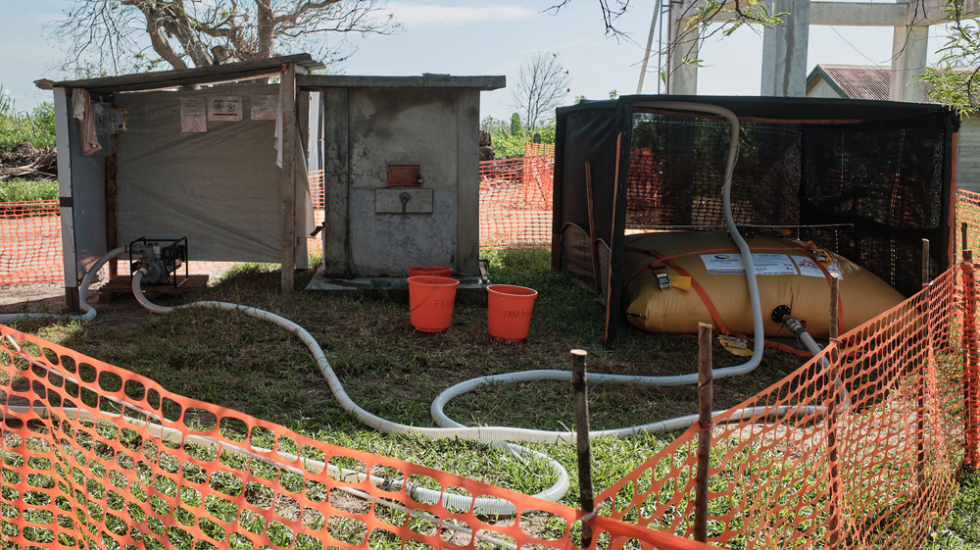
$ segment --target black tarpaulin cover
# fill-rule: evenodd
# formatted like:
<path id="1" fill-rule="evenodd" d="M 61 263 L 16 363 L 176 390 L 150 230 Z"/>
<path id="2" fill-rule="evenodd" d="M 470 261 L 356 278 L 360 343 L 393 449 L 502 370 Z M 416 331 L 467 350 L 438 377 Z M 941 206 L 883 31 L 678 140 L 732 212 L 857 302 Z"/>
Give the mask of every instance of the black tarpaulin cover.
<path id="1" fill-rule="evenodd" d="M 722 230 L 721 193 L 729 135 L 726 121 L 718 116 L 666 109 L 661 103 L 678 101 L 722 106 L 740 118 L 740 155 L 733 174 L 732 209 L 736 223 L 762 230 L 770 226 L 789 227 L 796 238 L 813 241 L 844 256 L 876 274 L 907 296 L 920 289 L 922 239 L 930 239 L 930 272 L 937 273 L 951 264 L 954 184 L 952 137 L 959 127 L 958 116 L 941 105 L 804 98 L 680 96 L 625 96 L 611 101 L 586 102 L 558 110 L 553 225 L 553 268 L 590 264 L 589 270 L 569 269 L 574 273 L 592 272 L 585 282 L 595 285 L 607 309 L 606 342 L 611 344 L 623 319 L 619 304 L 626 230 Z M 585 239 L 593 246 L 570 246 Z"/>

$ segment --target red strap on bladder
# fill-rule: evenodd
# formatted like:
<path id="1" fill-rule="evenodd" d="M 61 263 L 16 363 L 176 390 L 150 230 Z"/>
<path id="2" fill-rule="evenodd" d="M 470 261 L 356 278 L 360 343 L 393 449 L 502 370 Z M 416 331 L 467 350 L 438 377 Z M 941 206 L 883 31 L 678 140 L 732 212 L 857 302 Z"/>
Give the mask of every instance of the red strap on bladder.
<path id="1" fill-rule="evenodd" d="M 691 285 L 701 298 L 717 328 L 722 333 L 727 335 L 729 333 L 722 320 L 720 314 L 713 304 L 703 287 L 698 283 L 696 279 L 672 260 L 673 257 L 665 257 L 657 251 L 653 249 L 644 250 L 644 252 L 654 256 L 658 259 L 635 273 L 628 279 L 627 284 L 633 280 L 639 273 L 658 264 L 663 264 L 671 268 L 680 275 L 691 278 Z"/>

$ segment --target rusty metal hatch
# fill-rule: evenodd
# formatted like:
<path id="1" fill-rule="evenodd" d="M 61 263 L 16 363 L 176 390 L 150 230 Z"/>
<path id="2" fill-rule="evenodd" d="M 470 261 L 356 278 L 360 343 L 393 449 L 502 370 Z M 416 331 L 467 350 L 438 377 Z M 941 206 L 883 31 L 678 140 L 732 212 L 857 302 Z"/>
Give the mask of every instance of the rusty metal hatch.
<path id="1" fill-rule="evenodd" d="M 389 188 L 394 187 L 419 187 L 422 182 L 420 176 L 420 172 L 419 165 L 387 165 L 387 185 Z"/>

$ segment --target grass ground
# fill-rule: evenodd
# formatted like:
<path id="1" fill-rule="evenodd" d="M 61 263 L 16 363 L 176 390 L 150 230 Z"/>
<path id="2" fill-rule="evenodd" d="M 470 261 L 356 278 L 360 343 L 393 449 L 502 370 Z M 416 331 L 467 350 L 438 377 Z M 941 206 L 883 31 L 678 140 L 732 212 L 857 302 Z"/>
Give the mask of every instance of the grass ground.
<path id="1" fill-rule="evenodd" d="M 549 269 L 547 251 L 509 251 L 490 253 L 493 282 L 524 285 L 539 290 L 529 338 L 520 344 L 495 341 L 486 334 L 486 305 L 457 303 L 451 330 L 429 335 L 411 329 L 407 303 L 356 296 L 300 292 L 279 294 L 279 270 L 252 265 L 230 272 L 219 284 L 183 301 L 220 300 L 271 310 L 306 327 L 320 343 L 352 399 L 374 414 L 405 424 L 432 426 L 428 408 L 435 396 L 448 386 L 477 376 L 535 369 L 568 369 L 570 349 L 587 349 L 591 372 L 661 375 L 696 372 L 697 350 L 693 339 L 629 331 L 612 350 L 601 345 L 603 315 L 591 294 Z M 116 327 L 102 319 L 84 325 L 25 320 L 16 328 L 151 378 L 176 393 L 250 414 L 324 441 L 402 459 L 530 493 L 545 489 L 553 480 L 544 464 L 526 463 L 473 442 L 437 441 L 381 434 L 366 428 L 337 405 L 305 347 L 292 335 L 272 325 L 241 314 L 195 308 L 180 310 L 136 325 Z M 566 430 L 574 426 L 570 387 L 562 382 L 542 382 L 486 388 L 451 401 L 446 414 L 462 423 Z M 590 409 L 593 429 L 627 426 L 697 412 L 695 387 L 653 388 L 619 384 L 590 387 Z M 593 445 L 595 488 L 599 492 L 661 448 L 671 437 L 670 433 L 622 440 L 599 440 Z M 750 375 L 716 382 L 715 410 L 734 406 L 799 367 L 800 358 L 769 349 L 761 367 Z M 573 476 L 568 505 L 577 496 L 575 451 L 568 445 L 535 445 L 563 464 Z M 741 363 L 743 359 L 716 348 L 715 367 Z M 301 290 L 313 273 L 298 277 L 297 288 Z"/>
<path id="2" fill-rule="evenodd" d="M 47 200 L 54 200 L 58 199 L 58 183 L 16 178 L 4 180 L 0 180 L 0 208 L 2 208 L 2 203 Z"/>

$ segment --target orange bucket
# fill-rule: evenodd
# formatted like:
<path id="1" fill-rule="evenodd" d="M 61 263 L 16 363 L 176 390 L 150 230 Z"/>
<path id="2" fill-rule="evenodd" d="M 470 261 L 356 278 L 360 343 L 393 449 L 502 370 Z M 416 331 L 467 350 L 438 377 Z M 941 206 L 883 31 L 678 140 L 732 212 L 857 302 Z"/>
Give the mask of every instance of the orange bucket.
<path id="1" fill-rule="evenodd" d="M 419 266 L 408 268 L 409 277 L 422 276 L 427 276 L 450 277 L 452 273 L 452 267 L 438 266 Z"/>
<path id="2" fill-rule="evenodd" d="M 411 324 L 416 330 L 424 332 L 441 332 L 447 330 L 451 325 L 456 289 L 459 284 L 458 280 L 446 277 L 430 276 L 414 276 L 408 278 L 410 305 L 410 312 Z"/>
<path id="3" fill-rule="evenodd" d="M 496 338 L 509 341 L 521 341 L 527 338 L 534 302 L 538 294 L 534 289 L 512 285 L 491 285 L 487 287 L 488 295 L 488 322 L 487 329 L 490 336 Z"/>

